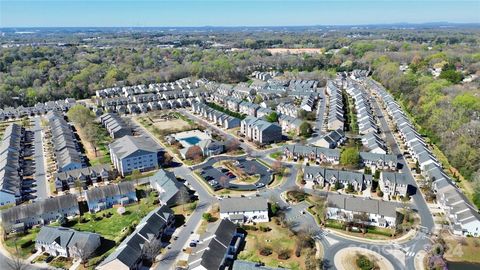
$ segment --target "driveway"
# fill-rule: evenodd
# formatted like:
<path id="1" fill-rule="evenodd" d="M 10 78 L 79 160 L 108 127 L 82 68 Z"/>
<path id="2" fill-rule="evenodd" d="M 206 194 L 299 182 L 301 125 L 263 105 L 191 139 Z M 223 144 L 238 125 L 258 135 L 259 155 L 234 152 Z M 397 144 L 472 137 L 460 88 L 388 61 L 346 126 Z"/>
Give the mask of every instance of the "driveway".
<path id="1" fill-rule="evenodd" d="M 34 135 L 34 142 L 33 140 L 34 147 L 35 173 L 34 178 L 36 181 L 36 200 L 42 200 L 48 198 L 50 193 L 49 188 L 48 182 L 46 177 L 45 154 L 43 149 L 43 145 L 42 130 L 40 123 L 40 117 L 34 117 L 34 125 L 33 129 Z"/>

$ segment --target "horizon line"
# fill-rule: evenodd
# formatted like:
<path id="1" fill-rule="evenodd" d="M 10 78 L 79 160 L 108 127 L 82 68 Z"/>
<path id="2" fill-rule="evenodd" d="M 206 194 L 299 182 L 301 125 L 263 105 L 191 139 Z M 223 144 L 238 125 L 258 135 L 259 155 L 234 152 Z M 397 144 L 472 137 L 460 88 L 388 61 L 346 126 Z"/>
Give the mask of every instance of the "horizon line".
<path id="1" fill-rule="evenodd" d="M 480 25 L 480 21 L 478 22 L 460 22 L 438 21 L 431 21 L 429 22 L 406 22 L 384 23 L 375 23 L 353 24 L 314 24 L 284 25 L 201 25 L 181 26 L 177 25 L 153 26 L 110 26 L 0 26 L 0 29 L 17 28 L 227 28 L 252 27 L 256 28 L 265 27 L 323 27 L 340 26 L 344 27 L 347 26 L 368 26 L 409 25 L 430 25 L 434 24 L 439 25 L 443 24 L 458 25 Z"/>

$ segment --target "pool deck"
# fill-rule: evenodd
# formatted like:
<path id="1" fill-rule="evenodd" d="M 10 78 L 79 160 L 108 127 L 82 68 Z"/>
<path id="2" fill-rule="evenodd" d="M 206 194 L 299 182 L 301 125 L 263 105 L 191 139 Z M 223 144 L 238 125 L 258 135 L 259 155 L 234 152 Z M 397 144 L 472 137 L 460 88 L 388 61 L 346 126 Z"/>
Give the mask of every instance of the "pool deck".
<path id="1" fill-rule="evenodd" d="M 194 145 L 198 144 L 201 140 L 211 139 L 211 136 L 199 130 L 193 130 L 189 131 L 186 131 L 178 133 L 172 135 L 175 139 L 181 143 L 184 148 L 187 148 Z M 194 140 L 197 142 L 193 143 L 193 141 Z"/>

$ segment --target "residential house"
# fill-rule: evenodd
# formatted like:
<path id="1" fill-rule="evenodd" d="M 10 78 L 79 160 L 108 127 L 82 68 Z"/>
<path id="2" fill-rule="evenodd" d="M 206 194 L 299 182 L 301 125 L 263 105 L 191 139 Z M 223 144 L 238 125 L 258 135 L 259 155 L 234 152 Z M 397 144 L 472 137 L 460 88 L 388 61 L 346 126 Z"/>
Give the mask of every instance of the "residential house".
<path id="1" fill-rule="evenodd" d="M 364 135 L 363 135 L 361 140 L 363 145 L 369 152 L 379 154 L 386 154 L 387 152 L 387 147 L 384 141 L 374 132 L 370 132 Z"/>
<path id="2" fill-rule="evenodd" d="M 241 121 L 241 129 L 240 131 L 247 139 L 252 140 L 261 144 L 267 144 L 282 141 L 282 129 L 278 124 L 270 123 L 264 120 L 250 116 Z"/>
<path id="3" fill-rule="evenodd" d="M 318 140 L 315 143 L 316 146 L 333 149 L 339 146 L 346 140 L 345 135 L 345 133 L 340 129 L 336 130 L 331 131 L 323 136 Z"/>
<path id="4" fill-rule="evenodd" d="M 285 133 L 293 132 L 297 135 L 301 134 L 300 133 L 300 127 L 303 122 L 302 120 L 291 116 L 282 114 L 278 117 L 278 121 L 282 129 L 282 132 Z"/>
<path id="5" fill-rule="evenodd" d="M 189 199 L 189 193 L 184 185 L 179 182 L 176 178 L 174 173 L 161 169 L 149 178 L 149 183 L 151 187 L 159 193 L 159 200 L 162 205 L 173 205 L 179 203 L 186 203 L 181 201 L 181 199 L 185 199 L 180 196 L 188 196 L 186 199 Z"/>
<path id="6" fill-rule="evenodd" d="M 334 187 L 338 183 L 342 189 L 346 189 L 350 184 L 354 191 L 362 191 L 372 184 L 372 177 L 373 176 L 353 171 L 348 171 L 338 170 L 314 166 L 306 166 L 304 169 L 304 175 L 303 179 L 310 185 L 317 185 L 321 188 L 325 188 L 330 189 Z"/>
<path id="7" fill-rule="evenodd" d="M 80 213 L 76 195 L 68 194 L 69 195 L 58 196 L 51 198 L 49 198 L 28 204 L 23 204 L 6 209 L 0 212 L 0 218 L 6 231 L 18 230 L 22 231 L 27 228 L 37 225 L 44 225 L 63 217 L 71 217 L 79 215 Z"/>
<path id="8" fill-rule="evenodd" d="M 401 173 L 382 171 L 380 175 L 380 179 L 379 184 L 381 190 L 383 191 L 384 195 L 391 196 L 401 196 L 405 197 L 411 193 L 413 186 L 410 185 L 405 173 Z"/>
<path id="9" fill-rule="evenodd" d="M 397 156 L 392 154 L 380 154 L 369 152 L 361 152 L 359 154 L 360 156 L 360 160 L 363 166 L 368 167 L 372 169 L 385 169 L 396 170 L 398 165 Z"/>
<path id="10" fill-rule="evenodd" d="M 120 270 L 133 270 L 142 269 L 142 263 L 144 259 L 153 259 L 151 258 L 147 258 L 145 250 L 155 245 L 155 241 L 159 242 L 163 236 L 172 232 L 174 225 L 174 213 L 166 206 L 164 205 L 152 211 L 140 221 L 135 230 L 135 231 L 122 241 L 114 251 L 95 268 L 98 270 L 109 270 L 113 269 Z"/>
<path id="11" fill-rule="evenodd" d="M 85 188 L 90 185 L 101 182 L 112 180 L 116 177 L 116 173 L 109 164 L 102 164 L 98 165 L 85 168 L 77 169 L 72 170 L 64 172 L 56 173 L 53 176 L 56 192 L 61 191 L 68 190 L 72 188 L 77 188 L 79 184 L 81 188 Z"/>
<path id="12" fill-rule="evenodd" d="M 269 222 L 268 209 L 268 204 L 266 199 L 259 197 L 234 197 L 230 198 L 227 198 L 220 201 L 220 219 L 228 219 L 235 223 L 247 223 L 254 222 L 252 223 Z"/>
<path id="13" fill-rule="evenodd" d="M 81 154 L 80 147 L 71 126 L 68 123 L 64 118 L 63 114 L 59 112 L 47 112 L 47 118 L 49 122 L 50 128 L 49 134 L 51 143 L 52 143 L 58 171 L 62 172 L 86 167 L 86 163 L 83 156 Z"/>
<path id="14" fill-rule="evenodd" d="M 26 132 L 24 128 L 16 124 L 10 124 L 4 131 L 3 138 L 0 144 L 0 206 L 15 204 L 21 201 L 23 193 L 22 188 L 23 173 L 22 172 L 23 168 L 22 164 L 24 159 L 24 147 Z"/>
<path id="15" fill-rule="evenodd" d="M 112 184 L 98 187 L 85 191 L 85 196 L 88 207 L 90 212 L 97 212 L 101 210 L 108 209 L 116 205 L 127 205 L 137 201 L 136 193 L 134 185 L 132 182 L 122 182 L 118 184 Z"/>
<path id="16" fill-rule="evenodd" d="M 114 139 L 115 139 L 128 135 L 133 135 L 133 131 L 132 130 L 118 114 L 112 113 L 108 113 L 100 117 L 100 118 L 102 124 L 107 130 L 110 136 Z"/>
<path id="17" fill-rule="evenodd" d="M 340 150 L 336 149 L 322 148 L 324 147 L 306 146 L 297 144 L 295 145 L 288 145 L 283 148 L 283 152 L 284 158 L 291 159 L 297 161 L 301 159 L 305 159 L 309 161 L 314 162 L 317 164 L 327 163 L 334 164 L 339 164 L 340 156 Z"/>
<path id="18" fill-rule="evenodd" d="M 144 137 L 123 136 L 122 138 L 117 139 L 109 145 L 111 159 L 114 166 L 121 175 L 124 176 L 131 173 L 133 170 L 146 171 L 152 170 L 158 167 L 159 163 L 158 162 L 160 147 L 153 141 Z"/>
<path id="19" fill-rule="evenodd" d="M 101 235 L 94 233 L 77 231 L 69 228 L 59 227 L 43 226 L 40 230 L 35 240 L 35 249 L 47 253 L 52 256 L 59 256 L 69 258 L 71 257 L 83 260 L 92 256 L 95 251 L 101 246 Z"/>
<path id="20" fill-rule="evenodd" d="M 223 269 L 227 266 L 227 260 L 233 260 L 238 252 L 244 238 L 243 234 L 239 232 L 235 224 L 227 219 L 222 219 L 218 222 L 210 225 L 201 237 L 199 242 L 190 255 L 188 259 L 188 269 L 193 270 L 200 270 Z"/>
<path id="21" fill-rule="evenodd" d="M 239 111 L 240 113 L 255 117 L 256 117 L 257 110 L 261 107 L 257 104 L 252 103 L 250 102 L 244 101 L 239 104 Z"/>
<path id="22" fill-rule="evenodd" d="M 346 222 L 352 222 L 356 224 L 361 224 L 369 226 L 391 228 L 395 228 L 397 224 L 401 221 L 401 219 L 397 210 L 398 206 L 396 203 L 368 198 L 337 194 L 329 194 L 327 198 L 327 204 L 326 215 L 328 219 Z"/>

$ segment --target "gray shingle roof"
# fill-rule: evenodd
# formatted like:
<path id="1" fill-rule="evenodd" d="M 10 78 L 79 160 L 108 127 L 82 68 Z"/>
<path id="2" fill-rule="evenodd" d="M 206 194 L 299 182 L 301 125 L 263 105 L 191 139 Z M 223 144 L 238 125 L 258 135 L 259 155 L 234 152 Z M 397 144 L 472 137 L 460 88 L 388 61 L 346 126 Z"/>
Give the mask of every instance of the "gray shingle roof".
<path id="1" fill-rule="evenodd" d="M 254 211 L 259 211 L 268 210 L 268 204 L 266 199 L 259 197 L 234 197 L 230 198 L 227 198 L 220 201 L 220 212 L 224 213 L 231 212 Z"/>
<path id="2" fill-rule="evenodd" d="M 124 136 L 124 137 L 118 139 L 109 145 L 109 148 L 114 152 L 117 157 L 121 159 L 127 157 L 132 154 L 138 151 L 141 151 L 150 153 L 154 153 L 159 152 L 160 148 L 157 144 L 150 140 L 143 137 Z"/>
<path id="3" fill-rule="evenodd" d="M 333 207 L 349 211 L 362 212 L 368 213 L 377 214 L 390 217 L 396 217 L 398 204 L 391 202 L 383 201 L 367 198 L 350 196 L 341 194 L 329 194 L 327 199 L 327 203 L 328 207 Z"/>
<path id="4" fill-rule="evenodd" d="M 112 184 L 104 186 L 94 188 L 85 192 L 86 200 L 92 202 L 99 201 L 103 199 L 108 197 L 112 197 L 120 195 L 125 195 L 132 192 L 135 192 L 135 188 L 133 183 L 131 182 L 122 182 L 118 184 Z"/>

